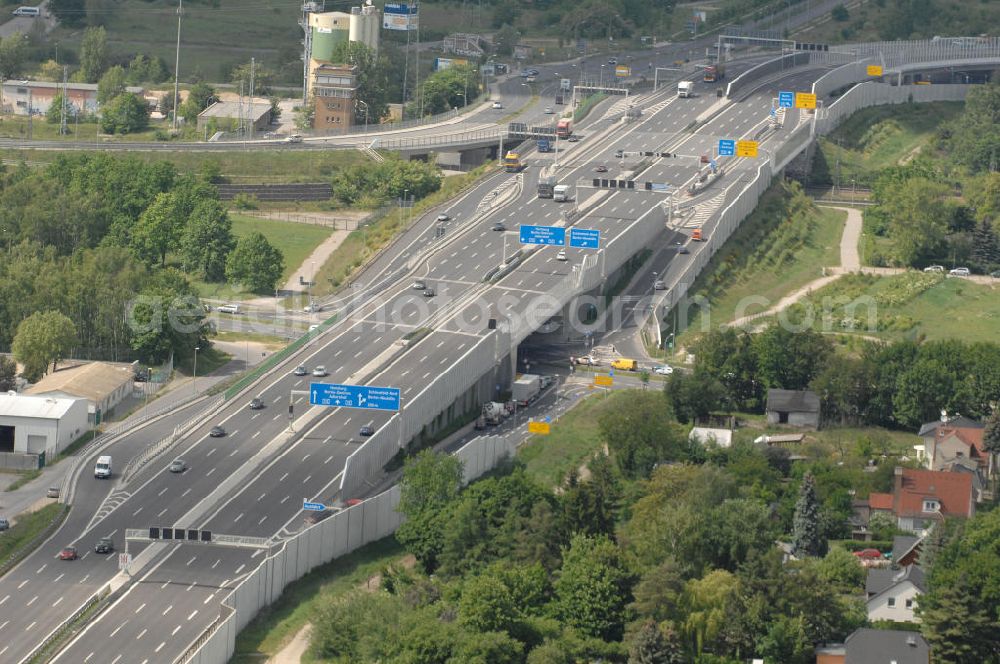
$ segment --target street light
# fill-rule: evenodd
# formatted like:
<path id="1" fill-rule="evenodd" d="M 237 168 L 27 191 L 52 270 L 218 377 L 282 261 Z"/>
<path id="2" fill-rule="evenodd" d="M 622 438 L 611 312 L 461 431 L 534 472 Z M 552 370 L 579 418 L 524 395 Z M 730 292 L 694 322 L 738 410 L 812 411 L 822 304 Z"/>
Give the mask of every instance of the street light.
<path id="1" fill-rule="evenodd" d="M 193 375 L 193 386 L 195 394 L 197 394 L 197 387 L 196 383 L 197 377 L 197 354 L 200 349 L 197 345 L 194 349 Z"/>
<path id="2" fill-rule="evenodd" d="M 601 64 L 600 67 L 601 68 L 600 75 L 600 87 L 604 88 L 603 87 L 603 84 L 604 70 L 607 65 L 605 64 Z"/>
<path id="3" fill-rule="evenodd" d="M 369 106 L 364 100 L 357 99 L 356 102 L 365 106 L 365 132 L 366 134 L 368 129 L 369 113 Z"/>

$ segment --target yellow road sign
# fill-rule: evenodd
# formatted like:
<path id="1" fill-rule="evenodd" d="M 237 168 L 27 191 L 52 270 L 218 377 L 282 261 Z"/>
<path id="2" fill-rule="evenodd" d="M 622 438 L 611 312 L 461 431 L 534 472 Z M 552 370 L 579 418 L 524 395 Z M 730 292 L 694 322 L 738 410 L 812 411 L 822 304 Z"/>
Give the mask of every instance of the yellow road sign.
<path id="1" fill-rule="evenodd" d="M 545 435 L 550 434 L 550 430 L 551 426 L 550 423 L 538 421 L 529 421 L 528 426 L 528 432 L 534 434 L 541 434 Z"/>
<path id="2" fill-rule="evenodd" d="M 796 93 L 795 106 L 797 108 L 812 109 L 816 109 L 817 95 L 810 93 Z"/>
<path id="3" fill-rule="evenodd" d="M 736 149 L 736 157 L 749 157 L 754 158 L 758 156 L 758 142 L 756 141 L 741 140 L 737 142 Z"/>
<path id="4" fill-rule="evenodd" d="M 615 69 L 615 73 L 616 77 L 627 77 L 631 75 L 631 71 L 629 66 L 625 65 L 617 65 Z"/>
<path id="5" fill-rule="evenodd" d="M 883 75 L 883 67 L 880 65 L 868 65 L 866 69 L 868 76 L 879 77 Z"/>
<path id="6" fill-rule="evenodd" d="M 594 385 L 602 387 L 611 387 L 613 384 L 613 377 L 608 375 L 596 375 L 594 378 Z"/>

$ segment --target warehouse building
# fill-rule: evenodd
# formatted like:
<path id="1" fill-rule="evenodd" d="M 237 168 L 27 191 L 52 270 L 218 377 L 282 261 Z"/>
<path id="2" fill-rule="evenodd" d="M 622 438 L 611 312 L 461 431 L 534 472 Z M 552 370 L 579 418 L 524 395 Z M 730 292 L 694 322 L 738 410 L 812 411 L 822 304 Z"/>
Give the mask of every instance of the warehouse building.
<path id="1" fill-rule="evenodd" d="M 37 456 L 44 454 L 50 459 L 88 431 L 87 400 L 50 396 L 34 396 L 12 393 L 0 394 L 0 467 L 20 469 L 38 467 Z M 24 455 L 36 455 L 29 459 Z"/>
<path id="2" fill-rule="evenodd" d="M 3 82 L 0 103 L 4 113 L 19 115 L 28 115 L 30 108 L 33 115 L 44 115 L 49 109 L 53 101 L 63 90 L 64 84 L 55 82 L 20 80 L 7 80 Z M 98 84 L 66 83 L 65 87 L 68 104 L 67 110 L 70 118 L 80 111 L 91 114 L 98 112 L 97 94 Z M 145 91 L 140 87 L 128 86 L 125 91 L 143 97 Z"/>

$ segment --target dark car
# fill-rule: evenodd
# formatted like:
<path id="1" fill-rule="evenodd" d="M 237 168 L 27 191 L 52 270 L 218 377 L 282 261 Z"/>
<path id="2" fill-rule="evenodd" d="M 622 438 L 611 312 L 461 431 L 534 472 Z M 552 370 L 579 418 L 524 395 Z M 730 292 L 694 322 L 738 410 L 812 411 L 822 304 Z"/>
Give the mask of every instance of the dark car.
<path id="1" fill-rule="evenodd" d="M 436 295 L 436 291 L 432 288 L 426 288 L 423 292 L 423 296 L 427 298 L 433 297 Z"/>
<path id="2" fill-rule="evenodd" d="M 264 408 L 264 404 L 261 398 L 253 398 L 248 405 L 251 410 L 258 410 Z"/>
<path id="3" fill-rule="evenodd" d="M 308 372 L 305 366 L 300 365 L 293 371 L 294 375 L 299 376 L 305 376 Z"/>
<path id="4" fill-rule="evenodd" d="M 78 552 L 76 548 L 72 546 L 68 546 L 63 548 L 60 552 L 58 556 L 60 560 L 75 560 L 79 558 Z"/>
<path id="5" fill-rule="evenodd" d="M 689 254 L 689 250 L 686 246 L 682 245 L 677 247 L 677 253 L 680 254 Z"/>
<path id="6" fill-rule="evenodd" d="M 609 171 L 608 170 L 607 166 L 603 165 L 599 165 L 595 168 L 595 172 L 600 173 L 606 173 Z"/>
<path id="7" fill-rule="evenodd" d="M 506 229 L 505 225 L 501 222 L 495 222 L 492 227 L 493 232 L 494 231 L 505 231 Z"/>
<path id="8" fill-rule="evenodd" d="M 179 458 L 172 461 L 168 469 L 172 473 L 183 473 L 188 468 L 186 463 L 183 459 L 179 459 Z"/>
<path id="9" fill-rule="evenodd" d="M 621 149 L 619 149 L 615 151 L 615 158 L 616 158 L 620 159 L 624 157 L 624 151 Z"/>
<path id="10" fill-rule="evenodd" d="M 95 553 L 101 554 L 105 554 L 110 553 L 114 550 L 113 541 L 109 538 L 105 537 L 98 540 L 95 546 Z"/>
<path id="11" fill-rule="evenodd" d="M 373 427 L 366 425 L 361 427 L 359 431 L 359 435 L 364 437 L 371 436 L 376 432 Z"/>
<path id="12" fill-rule="evenodd" d="M 221 425 L 217 425 L 212 427 L 209 435 L 214 438 L 217 437 L 222 437 L 226 436 L 226 431 Z"/>
<path id="13" fill-rule="evenodd" d="M 579 141 L 580 137 L 576 135 L 572 135 L 567 138 L 568 143 L 569 142 L 574 143 Z"/>

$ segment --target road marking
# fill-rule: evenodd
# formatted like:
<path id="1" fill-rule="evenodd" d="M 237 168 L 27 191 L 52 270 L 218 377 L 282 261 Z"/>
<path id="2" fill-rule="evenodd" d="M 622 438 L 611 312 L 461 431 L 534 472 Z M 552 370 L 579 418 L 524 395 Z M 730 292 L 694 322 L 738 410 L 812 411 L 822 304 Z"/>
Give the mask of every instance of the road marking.
<path id="1" fill-rule="evenodd" d="M 170 605 L 163 611 L 162 615 L 164 616 L 173 608 L 172 605 Z"/>
<path id="2" fill-rule="evenodd" d="M 165 487 L 165 488 L 161 490 L 158 494 L 158 496 L 162 496 L 168 489 L 170 487 Z"/>
<path id="3" fill-rule="evenodd" d="M 64 598 L 61 595 L 52 605 L 53 609 L 55 607 L 62 602 Z"/>
<path id="4" fill-rule="evenodd" d="M 272 419 L 273 420 L 277 420 L 280 415 L 280 413 L 276 413 Z"/>
<path id="5" fill-rule="evenodd" d="M 145 628 L 137 635 L 136 640 L 137 640 L 141 639 L 146 633 L 148 630 Z"/>
<path id="6" fill-rule="evenodd" d="M 235 570 L 234 574 L 239 575 L 242 570 L 244 569 L 245 565 L 246 564 L 242 564 Z"/>
<path id="7" fill-rule="evenodd" d="M 128 620 L 125 620 L 116 628 L 112 631 L 109 637 L 110 638 L 112 638 L 127 624 Z"/>
<path id="8" fill-rule="evenodd" d="M 228 579 L 223 580 L 219 587 L 221 588 L 219 589 L 226 589 L 227 586 L 230 580 L 230 579 L 226 578 Z"/>
<path id="9" fill-rule="evenodd" d="M 82 560 L 86 558 L 90 553 L 90 551 L 88 551 L 82 555 L 79 559 Z"/>
<path id="10" fill-rule="evenodd" d="M 137 516 L 142 510 L 144 508 L 140 507 L 133 513 L 133 516 Z"/>
<path id="11" fill-rule="evenodd" d="M 255 438 L 260 435 L 261 432 L 258 429 L 258 431 L 254 433 L 251 437 L 252 439 Z"/>
<path id="12" fill-rule="evenodd" d="M 267 516 L 267 515 L 265 515 L 259 520 L 258 525 L 262 524 L 268 517 Z"/>
<path id="13" fill-rule="evenodd" d="M 284 504 L 290 497 L 291 496 L 286 496 L 278 503 L 280 504 Z"/>
<path id="14" fill-rule="evenodd" d="M 198 612 L 198 610 L 195 610 L 188 616 L 187 620 L 190 621 Z"/>
<path id="15" fill-rule="evenodd" d="M 179 625 L 175 627 L 175 628 L 171 634 L 171 636 L 174 636 L 181 628 L 181 626 Z"/>
<path id="16" fill-rule="evenodd" d="M 46 564 L 43 564 L 36 572 L 36 574 L 38 574 L 42 572 L 47 566 L 47 562 Z"/>
<path id="17" fill-rule="evenodd" d="M 256 500 L 258 500 L 258 502 L 265 498 L 267 494 L 266 493 L 262 493 L 260 497 Z"/>
<path id="18" fill-rule="evenodd" d="M 423 379 L 425 379 L 429 377 L 431 373 L 432 372 L 428 372 L 424 374 Z"/>
<path id="19" fill-rule="evenodd" d="M 95 653 L 93 652 L 92 652 L 82 661 L 87 662 L 92 658 Z"/>
<path id="20" fill-rule="evenodd" d="M 240 449 L 236 448 L 230 453 L 232 454 L 228 455 L 231 457 L 236 455 Z"/>
<path id="21" fill-rule="evenodd" d="M 8 594 L 1 600 L 0 601 L 0 605 L 4 604 L 9 598 L 11 596 Z"/>
<path id="22" fill-rule="evenodd" d="M 122 658 L 122 654 L 119 654 L 116 658 L 112 660 L 110 664 L 115 664 Z"/>
<path id="23" fill-rule="evenodd" d="M 286 472 L 279 478 L 279 482 L 281 482 L 285 480 L 288 476 L 289 474 L 290 473 Z"/>
<path id="24" fill-rule="evenodd" d="M 205 455 L 209 457 L 217 451 L 217 448 L 213 448 Z"/>
<path id="25" fill-rule="evenodd" d="M 221 559 L 217 559 L 213 564 L 210 569 L 214 569 L 221 563 Z"/>
<path id="26" fill-rule="evenodd" d="M 135 613 L 138 614 L 146 605 L 146 603 L 142 603 L 136 610 Z"/>
<path id="27" fill-rule="evenodd" d="M 196 560 L 196 556 L 192 556 L 192 558 L 185 564 L 188 566 L 189 566 Z"/>
<path id="28" fill-rule="evenodd" d="M 215 471 L 216 469 L 217 468 L 213 467 L 206 473 L 206 477 L 207 477 L 211 476 Z"/>
<path id="29" fill-rule="evenodd" d="M 26 607 L 29 606 L 30 606 L 38 599 L 38 595 L 37 595 L 27 602 Z"/>
<path id="30" fill-rule="evenodd" d="M 30 580 L 26 579 L 20 583 L 17 588 L 18 590 L 22 589 L 24 585 L 26 585 L 29 581 Z"/>
<path id="31" fill-rule="evenodd" d="M 89 579 L 90 574 L 89 573 L 83 577 L 84 578 L 78 583 L 83 584 Z"/>
<path id="32" fill-rule="evenodd" d="M 161 642 L 154 651 L 154 653 L 158 653 L 165 645 L 165 641 L 163 642 Z"/>
<path id="33" fill-rule="evenodd" d="M 306 463 L 304 462 L 311 456 L 310 454 L 306 454 L 303 458 L 302 463 Z"/>
<path id="34" fill-rule="evenodd" d="M 215 594 L 216 593 L 213 593 L 204 599 L 203 604 L 207 604 L 214 598 Z"/>
<path id="35" fill-rule="evenodd" d="M 197 582 L 193 581 L 185 590 L 185 592 L 189 592 L 192 588 L 196 586 Z"/>
<path id="36" fill-rule="evenodd" d="M 324 464 L 328 464 L 334 457 L 332 454 L 331 456 L 327 458 L 324 462 Z"/>
<path id="37" fill-rule="evenodd" d="M 263 549 L 256 549 L 252 555 L 251 553 L 251 558 L 255 558 L 263 553 Z"/>
<path id="38" fill-rule="evenodd" d="M 161 516 L 168 511 L 168 508 L 164 508 L 160 513 L 158 513 L 157 517 L 159 517 Z"/>
<path id="39" fill-rule="evenodd" d="M 26 631 L 31 631 L 35 625 L 36 625 L 37 621 L 33 621 L 26 629 Z"/>
<path id="40" fill-rule="evenodd" d="M 182 497 L 184 497 L 190 493 L 192 489 L 190 488 L 189 488 L 182 493 Z"/>
<path id="41" fill-rule="evenodd" d="M 244 513 L 240 513 L 234 520 L 234 523 L 238 522 L 244 515 Z"/>

